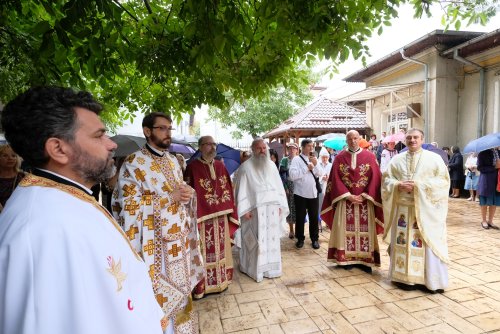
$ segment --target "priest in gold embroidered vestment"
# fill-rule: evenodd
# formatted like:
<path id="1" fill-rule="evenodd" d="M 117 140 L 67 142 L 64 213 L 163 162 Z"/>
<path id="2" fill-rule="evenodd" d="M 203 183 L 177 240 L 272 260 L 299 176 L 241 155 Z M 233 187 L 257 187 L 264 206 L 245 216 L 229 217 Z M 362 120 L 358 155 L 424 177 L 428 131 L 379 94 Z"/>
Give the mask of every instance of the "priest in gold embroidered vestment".
<path id="1" fill-rule="evenodd" d="M 328 251 L 328 260 L 342 266 L 347 269 L 354 264 L 362 264 L 365 271 L 371 271 L 371 267 L 380 265 L 380 256 L 377 235 L 383 233 L 383 217 L 380 188 L 381 174 L 374 154 L 359 147 L 360 137 L 358 131 L 352 130 L 347 133 L 348 148 L 340 152 L 335 159 L 326 188 L 325 196 L 322 208 L 321 217 L 331 229 Z"/>
<path id="2" fill-rule="evenodd" d="M 214 159 L 216 155 L 216 144 L 211 136 L 201 136 L 197 144 L 202 155 L 188 164 L 185 174 L 185 179 L 188 184 L 195 189 L 197 196 L 197 219 L 201 242 L 201 247 L 206 273 L 205 279 L 198 283 L 193 293 L 196 299 L 202 298 L 205 294 L 216 293 L 224 291 L 232 281 L 233 271 L 233 261 L 231 249 L 231 240 L 238 226 L 238 219 L 234 203 L 233 190 L 230 177 L 222 162 Z"/>
<path id="3" fill-rule="evenodd" d="M 448 255 L 446 219 L 448 208 L 448 194 L 450 183 L 448 171 L 442 159 L 438 154 L 422 149 L 423 137 L 422 131 L 418 129 L 411 129 L 406 135 L 407 152 L 400 153 L 393 158 L 383 175 L 382 194 L 386 226 L 384 238 L 390 245 L 390 252 L 391 262 L 389 270 L 389 277 L 393 281 L 411 285 L 422 284 L 432 291 L 445 289 L 448 285 L 448 273 L 446 264 L 449 260 Z"/>
<path id="4" fill-rule="evenodd" d="M 171 118 L 162 113 L 152 113 L 145 117 L 142 124 L 147 143 L 142 149 L 128 156 L 121 168 L 117 186 L 114 195 L 115 201 L 113 211 L 136 250 L 141 254 L 148 266 L 157 300 L 170 319 L 169 330 L 176 333 L 197 333 L 197 326 L 192 310 L 191 291 L 203 277 L 203 263 L 199 248 L 199 240 L 196 225 L 196 200 L 193 189 L 184 183 L 181 169 L 176 158 L 167 151 L 171 140 Z"/>

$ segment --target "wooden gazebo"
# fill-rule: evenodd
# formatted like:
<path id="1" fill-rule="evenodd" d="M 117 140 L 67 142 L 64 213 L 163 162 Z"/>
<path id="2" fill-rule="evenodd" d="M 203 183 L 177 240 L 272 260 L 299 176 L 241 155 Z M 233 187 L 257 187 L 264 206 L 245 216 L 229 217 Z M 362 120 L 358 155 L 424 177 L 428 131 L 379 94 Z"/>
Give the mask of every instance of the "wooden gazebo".
<path id="1" fill-rule="evenodd" d="M 271 142 L 275 139 L 279 139 L 284 145 L 292 139 L 299 144 L 299 138 L 303 138 L 316 137 L 328 133 L 345 133 L 350 130 L 357 130 L 362 136 L 369 134 L 370 129 L 366 122 L 366 113 L 360 110 L 344 104 L 335 102 L 325 97 L 319 97 L 310 103 L 295 115 L 286 120 L 280 125 L 263 136 Z"/>

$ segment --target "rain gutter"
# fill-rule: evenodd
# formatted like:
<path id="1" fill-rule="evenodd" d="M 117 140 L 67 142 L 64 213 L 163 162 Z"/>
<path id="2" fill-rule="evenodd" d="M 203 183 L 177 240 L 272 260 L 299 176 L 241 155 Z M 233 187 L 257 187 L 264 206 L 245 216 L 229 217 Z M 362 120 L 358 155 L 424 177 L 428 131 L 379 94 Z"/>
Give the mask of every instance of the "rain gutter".
<path id="1" fill-rule="evenodd" d="M 424 66 L 424 74 L 425 78 L 424 83 L 424 105 L 423 109 L 424 119 L 424 136 L 429 142 L 431 139 L 429 133 L 429 107 L 428 109 L 429 103 L 429 69 L 428 64 L 408 57 L 404 53 L 404 48 L 400 49 L 400 53 L 403 59 L 416 63 L 420 65 Z"/>
<path id="2" fill-rule="evenodd" d="M 453 53 L 453 59 L 458 61 L 464 64 L 472 66 L 479 70 L 480 77 L 479 82 L 479 100 L 478 104 L 477 123 L 477 138 L 481 137 L 483 134 L 484 109 L 484 104 L 485 82 L 485 69 L 479 65 L 460 56 L 458 54 L 459 49 L 455 49 Z"/>

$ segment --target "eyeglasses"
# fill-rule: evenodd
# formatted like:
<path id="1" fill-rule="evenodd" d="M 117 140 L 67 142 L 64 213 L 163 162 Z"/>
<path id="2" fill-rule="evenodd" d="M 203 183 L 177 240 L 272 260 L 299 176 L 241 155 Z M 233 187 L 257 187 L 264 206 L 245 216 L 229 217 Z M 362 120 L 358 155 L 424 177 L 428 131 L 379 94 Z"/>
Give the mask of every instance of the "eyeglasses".
<path id="1" fill-rule="evenodd" d="M 217 147 L 217 143 L 204 143 L 200 145 L 202 146 L 206 145 L 210 145 L 216 147 Z"/>
<path id="2" fill-rule="evenodd" d="M 152 129 L 161 129 L 159 130 L 163 132 L 172 131 L 176 129 L 172 127 L 160 126 L 153 126 Z"/>

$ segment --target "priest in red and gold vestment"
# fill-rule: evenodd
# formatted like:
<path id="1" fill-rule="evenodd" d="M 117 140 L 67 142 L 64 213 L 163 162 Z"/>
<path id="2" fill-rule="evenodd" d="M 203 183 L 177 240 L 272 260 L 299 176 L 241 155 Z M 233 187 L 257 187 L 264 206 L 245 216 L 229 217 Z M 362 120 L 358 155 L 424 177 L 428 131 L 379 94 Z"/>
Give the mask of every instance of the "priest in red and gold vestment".
<path id="1" fill-rule="evenodd" d="M 233 273 L 233 262 L 231 250 L 231 239 L 238 226 L 238 219 L 234 203 L 233 190 L 230 177 L 223 163 L 214 159 L 216 155 L 216 144 L 211 136 L 203 136 L 198 141 L 201 156 L 186 166 L 185 179 L 188 184 L 195 189 L 197 196 L 197 220 L 201 243 L 201 249 L 207 276 L 194 288 L 194 299 L 202 298 L 205 294 L 216 293 L 224 291 L 232 281 Z"/>
<path id="2" fill-rule="evenodd" d="M 380 266 L 380 256 L 377 235 L 383 233 L 383 214 L 381 202 L 381 173 L 374 154 L 360 148 L 358 144 L 360 137 L 358 131 L 352 130 L 347 133 L 348 148 L 337 155 L 334 162 L 327 185 L 326 192 L 321 213 L 321 217 L 331 229 L 328 252 L 328 261 L 350 268 L 354 264 L 361 264 L 370 268 L 374 266 Z"/>

